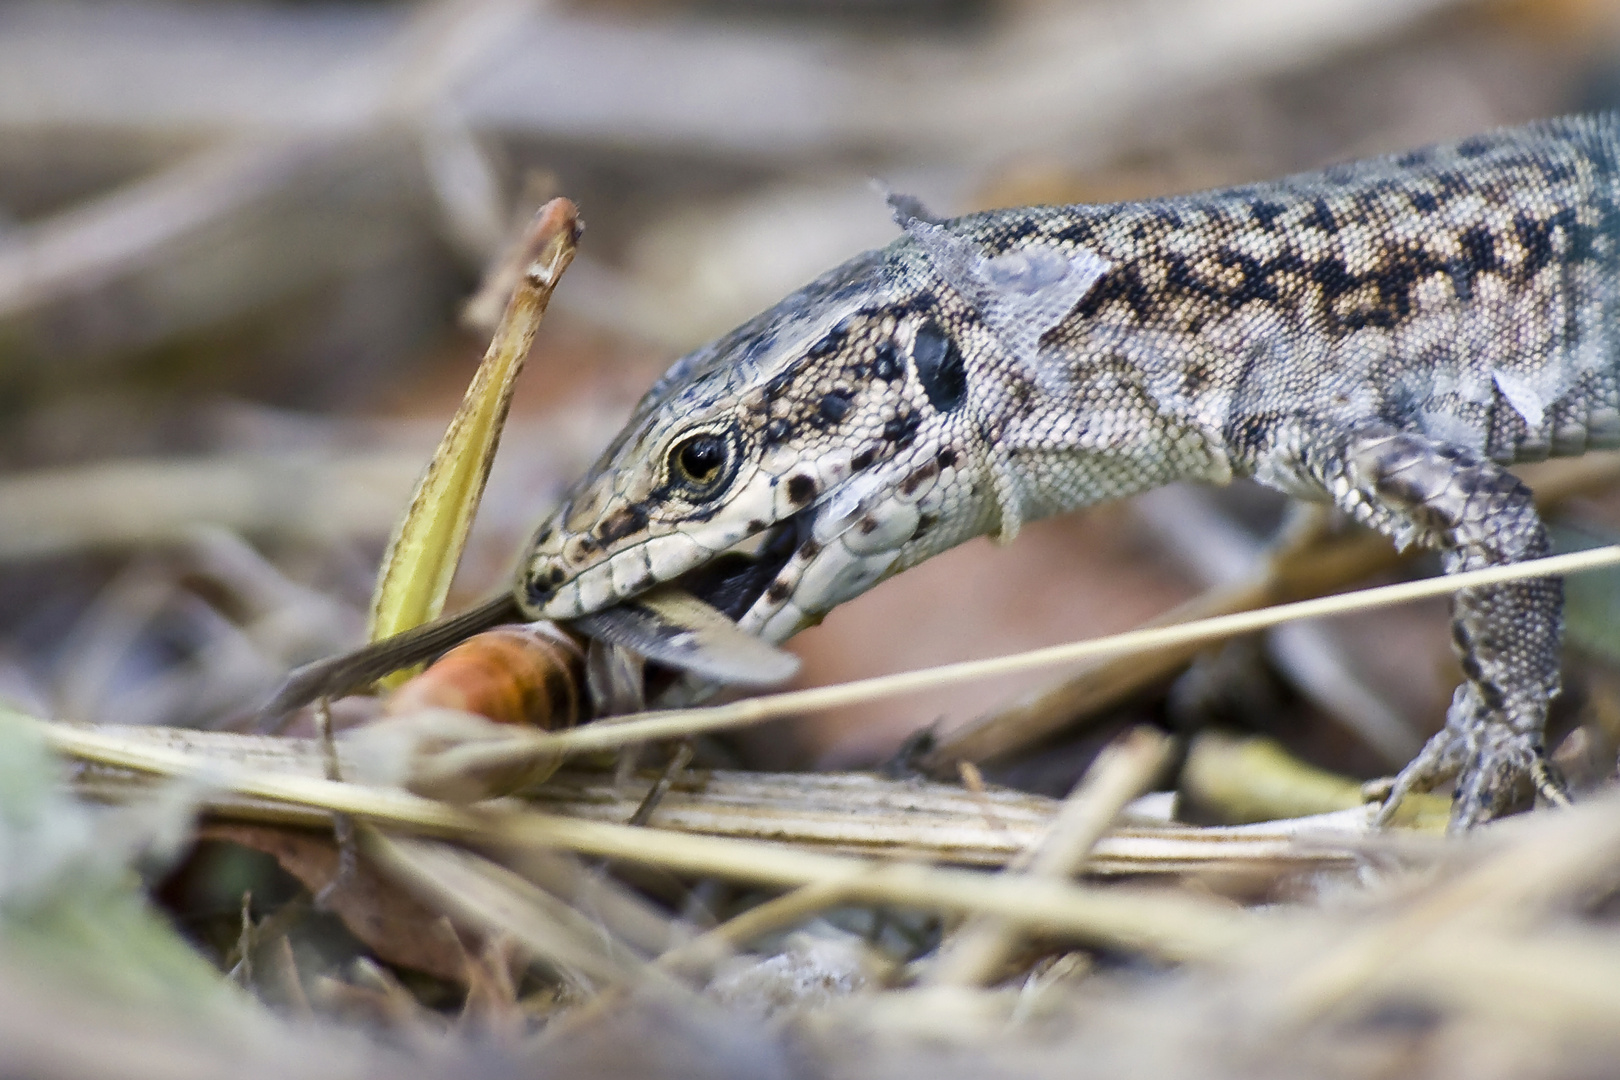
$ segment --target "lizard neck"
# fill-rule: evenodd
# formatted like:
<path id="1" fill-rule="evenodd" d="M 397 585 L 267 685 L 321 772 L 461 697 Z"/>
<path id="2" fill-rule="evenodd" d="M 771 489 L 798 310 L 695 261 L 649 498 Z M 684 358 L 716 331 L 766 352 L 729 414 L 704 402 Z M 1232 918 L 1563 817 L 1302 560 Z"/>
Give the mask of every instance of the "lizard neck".
<path id="1" fill-rule="evenodd" d="M 1219 427 L 1201 425 L 1160 409 L 1135 372 L 1125 366 L 1076 357 L 1066 364 L 1058 357 L 1046 370 L 1068 373 L 1044 386 L 1033 381 L 1009 380 L 990 407 L 990 420 L 982 425 L 986 483 L 995 511 L 991 533 L 1001 543 L 1012 541 L 1024 522 L 1135 494 L 1181 479 L 1226 484 L 1234 475 L 1233 462 Z"/>

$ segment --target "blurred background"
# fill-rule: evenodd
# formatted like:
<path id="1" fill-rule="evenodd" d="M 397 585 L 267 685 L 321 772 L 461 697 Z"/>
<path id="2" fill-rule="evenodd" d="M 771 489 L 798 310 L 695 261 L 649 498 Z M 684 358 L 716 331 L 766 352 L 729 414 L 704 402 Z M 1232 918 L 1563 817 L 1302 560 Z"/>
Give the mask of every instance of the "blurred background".
<path id="1" fill-rule="evenodd" d="M 483 271 L 541 200 L 562 193 L 579 203 L 588 228 L 526 372 L 453 605 L 499 589 L 532 526 L 613 434 L 632 403 L 670 361 L 847 257 L 894 237 L 874 177 L 946 214 L 1034 202 L 1116 201 L 1247 181 L 1620 100 L 1620 4 L 1588 0 L 652 0 L 236 3 L 205 0 L 9 3 L 0 6 L 0 699 L 67 720 L 227 727 L 242 721 L 290 666 L 357 643 L 381 545 L 482 353 L 486 336 L 458 318 Z M 1214 499 L 1188 491 L 1037 524 L 1007 549 L 978 540 L 880 587 L 797 639 L 806 685 L 997 653 L 1127 628 L 1229 576 L 1282 517 L 1278 499 L 1243 488 Z M 1300 671 L 1252 644 L 1219 652 L 1178 682 L 1132 698 L 1100 732 L 1134 717 L 1214 710 L 1283 734 L 1321 761 L 1370 776 L 1389 769 L 1438 722 L 1455 681 L 1440 602 L 1337 623 L 1306 649 L 1384 736 L 1296 722 L 1325 706 Z M 738 763 L 769 768 L 880 763 L 918 728 L 947 732 L 1044 681 L 1035 676 L 882 703 L 744 734 L 732 748 Z M 1589 500 L 1574 513 L 1597 536 L 1620 516 Z M 1060 789 L 1062 776 L 1029 773 L 1023 783 Z"/>

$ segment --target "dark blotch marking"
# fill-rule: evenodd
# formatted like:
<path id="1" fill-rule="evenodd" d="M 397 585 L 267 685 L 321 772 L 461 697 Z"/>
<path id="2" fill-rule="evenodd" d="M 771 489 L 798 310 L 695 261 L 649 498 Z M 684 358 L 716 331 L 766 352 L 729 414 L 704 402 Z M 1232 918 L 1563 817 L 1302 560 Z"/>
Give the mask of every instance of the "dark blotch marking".
<path id="1" fill-rule="evenodd" d="M 1321 289 L 1325 300 L 1330 304 L 1358 286 L 1358 282 L 1349 272 L 1343 260 L 1337 257 L 1328 257 L 1311 264 L 1309 273 L 1311 281 Z"/>
<path id="2" fill-rule="evenodd" d="M 1242 276 L 1235 286 L 1200 275 L 1189 259 L 1179 254 L 1166 254 L 1163 259 L 1166 286 L 1235 309 L 1251 301 L 1275 302 L 1281 297 L 1275 280 L 1278 274 L 1298 274 L 1308 269 L 1298 255 L 1290 252 L 1264 262 L 1234 251 L 1224 250 L 1215 254 L 1219 265 L 1238 268 Z M 1165 305 L 1161 305 L 1186 311 L 1189 322 L 1201 323 L 1201 305 Z M 1188 332 L 1196 332 L 1197 326 L 1191 326 Z"/>
<path id="3" fill-rule="evenodd" d="M 1275 228 L 1276 219 L 1284 213 L 1286 209 L 1285 205 L 1259 198 L 1255 198 L 1249 204 L 1249 210 L 1256 223 L 1263 229 L 1269 232 Z"/>
<path id="4" fill-rule="evenodd" d="M 1578 172 L 1572 163 L 1562 160 L 1542 160 L 1538 162 L 1542 170 L 1544 178 L 1551 185 L 1568 183 L 1578 178 Z"/>
<path id="5" fill-rule="evenodd" d="M 547 526 L 535 537 L 534 544 L 537 546 L 546 544 L 554 534 L 554 530 L 552 526 Z"/>
<path id="6" fill-rule="evenodd" d="M 1414 191 L 1409 194 L 1409 198 L 1414 208 L 1421 213 L 1434 213 L 1438 208 L 1438 201 L 1434 195 L 1428 192 Z"/>
<path id="7" fill-rule="evenodd" d="M 1274 410 L 1259 410 L 1255 414 L 1242 417 L 1227 426 L 1226 433 L 1231 445 L 1254 449 L 1269 446 L 1277 432 L 1284 429 L 1284 422 L 1296 419 L 1291 413 Z"/>
<path id="8" fill-rule="evenodd" d="M 921 418 L 917 413 L 908 413 L 893 418 L 886 423 L 883 430 L 883 437 L 902 448 L 910 444 L 920 426 Z"/>
<path id="9" fill-rule="evenodd" d="M 767 522 L 757 519 L 753 519 L 749 523 L 747 527 L 749 534 L 755 534 L 764 531 L 768 526 Z"/>
<path id="10" fill-rule="evenodd" d="M 1446 270 L 1452 281 L 1454 293 L 1459 301 L 1466 302 L 1472 298 L 1475 272 L 1466 258 L 1458 257 L 1447 261 Z"/>
<path id="11" fill-rule="evenodd" d="M 1491 269 L 1495 264 L 1495 239 L 1490 230 L 1483 226 L 1473 226 L 1462 232 L 1458 238 L 1459 244 L 1463 251 L 1466 268 L 1470 282 L 1481 273 Z"/>
<path id="12" fill-rule="evenodd" d="M 1020 419 L 1029 417 L 1035 410 L 1038 404 L 1033 395 L 1031 387 L 1028 383 L 1019 382 L 1014 384 L 1007 392 L 1011 405 L 1011 414 Z"/>
<path id="13" fill-rule="evenodd" d="M 779 604 L 785 601 L 791 594 L 791 588 L 787 583 L 780 581 L 775 581 L 765 591 L 765 598 L 773 604 Z"/>
<path id="14" fill-rule="evenodd" d="M 922 484 L 938 475 L 940 468 L 936 461 L 929 461 L 912 472 L 900 485 L 901 492 L 906 495 L 913 495 Z"/>
<path id="15" fill-rule="evenodd" d="M 797 506 L 801 506 L 810 502 L 815 496 L 817 492 L 817 484 L 813 477 L 803 474 L 796 474 L 787 481 L 787 491 L 790 502 Z"/>
<path id="16" fill-rule="evenodd" d="M 931 320 L 918 327 L 913 343 L 913 359 L 918 377 L 931 404 L 940 412 L 950 412 L 959 406 L 965 398 L 967 387 L 964 359 L 955 342 L 938 323 Z"/>
<path id="17" fill-rule="evenodd" d="M 1337 224 L 1331 209 L 1325 198 L 1318 197 L 1312 201 L 1312 212 L 1304 219 L 1304 224 L 1330 234 L 1337 232 Z"/>
<path id="18" fill-rule="evenodd" d="M 800 375 L 805 358 L 800 357 L 788 364 L 785 368 L 766 383 L 763 389 L 764 402 L 768 403 L 781 397 L 789 391 Z"/>
<path id="19" fill-rule="evenodd" d="M 896 347 L 892 340 L 886 339 L 877 344 L 872 365 L 872 373 L 875 378 L 887 382 L 892 381 L 902 376 L 904 368 Z"/>
<path id="20" fill-rule="evenodd" d="M 776 417 L 769 420 L 764 426 L 762 436 L 764 444 L 768 446 L 778 444 L 785 441 L 792 435 L 793 426 L 786 418 Z"/>
<path id="21" fill-rule="evenodd" d="M 872 465 L 876 456 L 876 448 L 869 446 L 856 454 L 851 462 L 851 469 L 856 472 L 863 471 Z"/>
<path id="22" fill-rule="evenodd" d="M 1203 282 L 1193 273 L 1190 262 L 1185 256 L 1175 253 L 1168 253 L 1163 256 L 1165 280 L 1167 285 L 1178 289 L 1203 293 L 1207 291 Z"/>
<path id="23" fill-rule="evenodd" d="M 918 524 L 913 534 L 913 539 L 919 538 L 932 529 L 937 524 L 938 519 L 937 515 L 924 513 L 920 516 Z"/>
<path id="24" fill-rule="evenodd" d="M 1183 227 L 1184 220 L 1180 212 L 1172 206 L 1162 203 L 1158 203 L 1151 206 L 1153 217 L 1156 222 L 1167 230 L 1174 231 Z"/>
<path id="25" fill-rule="evenodd" d="M 868 535 L 874 531 L 878 527 L 878 523 L 876 519 L 870 516 L 865 516 L 857 523 L 857 530 L 863 535 Z"/>
<path id="26" fill-rule="evenodd" d="M 936 463 L 940 469 L 950 468 L 955 465 L 958 459 L 957 453 L 952 449 L 947 448 L 940 451 L 936 458 Z"/>
<path id="27" fill-rule="evenodd" d="M 1243 276 L 1241 282 L 1228 295 L 1227 300 L 1234 308 L 1255 300 L 1270 302 L 1277 298 L 1277 293 L 1271 282 L 1269 269 L 1254 258 L 1232 251 L 1221 253 L 1219 260 L 1223 265 L 1236 268 Z"/>
<path id="28" fill-rule="evenodd" d="M 848 329 L 844 324 L 840 323 L 808 350 L 806 355 L 812 359 L 818 359 L 829 355 L 839 350 L 844 344 L 848 335 Z"/>
<path id="29" fill-rule="evenodd" d="M 846 389 L 836 389 L 823 396 L 819 404 L 819 412 L 822 418 L 832 425 L 841 421 L 848 413 L 852 406 L 853 391 Z"/>
<path id="30" fill-rule="evenodd" d="M 1525 278 L 1533 277 L 1553 261 L 1555 254 L 1554 231 L 1562 231 L 1574 218 L 1573 211 L 1567 209 L 1546 220 L 1541 220 L 1526 214 L 1517 215 L 1513 221 L 1517 238 L 1526 251 L 1526 258 L 1520 272 Z"/>
<path id="31" fill-rule="evenodd" d="M 1006 247 L 1017 241 L 1037 234 L 1039 230 L 1039 224 L 1033 217 L 1011 220 L 996 230 L 996 235 L 1002 247 Z"/>
<path id="32" fill-rule="evenodd" d="M 800 545 L 795 554 L 801 560 L 808 561 L 817 557 L 823 549 L 821 544 L 813 539 L 807 539 Z"/>
<path id="33" fill-rule="evenodd" d="M 1136 265 L 1127 262 L 1114 267 L 1080 302 L 1074 313 L 1083 318 L 1093 318 L 1109 304 L 1124 302 L 1139 322 L 1148 323 L 1157 314 L 1160 297 L 1144 283 Z"/>
<path id="34" fill-rule="evenodd" d="M 1211 382 L 1213 374 L 1208 364 L 1201 360 L 1195 359 L 1189 362 L 1182 375 L 1182 393 L 1189 395 L 1194 395 L 1205 389 Z"/>
<path id="35" fill-rule="evenodd" d="M 615 511 L 603 520 L 594 531 L 600 543 L 607 545 L 644 528 L 649 520 L 645 507 L 635 504 Z"/>
<path id="36" fill-rule="evenodd" d="M 1456 144 L 1455 149 L 1458 156 L 1466 160 L 1470 160 L 1481 157 L 1489 153 L 1495 146 L 1494 138 L 1482 135 L 1468 138 Z"/>
<path id="37" fill-rule="evenodd" d="M 1453 170 L 1436 173 L 1430 179 L 1438 188 L 1443 199 L 1451 200 L 1472 193 L 1475 189 L 1468 173 L 1460 170 Z"/>
<path id="38" fill-rule="evenodd" d="M 1095 247 L 1094 222 L 1084 217 L 1075 219 L 1050 233 L 1048 238 L 1055 243 L 1073 243 L 1088 247 Z M 1150 211 L 1146 216 L 1151 220 L 1155 217 Z M 1146 228 L 1146 221 L 1142 227 Z"/>

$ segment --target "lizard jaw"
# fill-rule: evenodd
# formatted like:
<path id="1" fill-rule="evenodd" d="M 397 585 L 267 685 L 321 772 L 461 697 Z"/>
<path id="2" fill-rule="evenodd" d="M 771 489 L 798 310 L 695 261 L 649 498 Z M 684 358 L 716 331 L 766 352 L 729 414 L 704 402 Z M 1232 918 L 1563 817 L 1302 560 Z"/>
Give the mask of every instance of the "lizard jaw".
<path id="1" fill-rule="evenodd" d="M 899 569 L 903 547 L 916 535 L 922 516 L 917 504 L 891 489 L 874 486 L 862 492 L 858 487 L 845 498 L 835 497 L 819 507 L 807 530 L 809 534 L 782 563 L 771 581 L 738 620 L 739 628 L 778 645 L 799 631 L 818 623 L 832 608 L 863 593 Z"/>
<path id="2" fill-rule="evenodd" d="M 835 606 L 862 593 L 902 567 L 901 552 L 925 528 L 926 508 L 938 499 L 937 482 L 944 460 L 929 457 L 921 466 L 910 456 L 852 477 L 846 462 L 821 459 L 819 484 L 826 493 L 810 502 L 793 496 L 794 485 L 763 482 L 727 509 L 729 522 L 714 520 L 703 529 L 707 542 L 688 532 L 667 532 L 620 551 L 565 580 L 538 608 L 536 616 L 566 621 L 603 610 L 662 583 L 673 583 L 737 621 L 739 628 L 777 645 L 817 622 Z M 530 582 L 543 573 L 563 578 L 569 540 L 562 540 L 545 564 L 531 563 Z"/>
<path id="3" fill-rule="evenodd" d="M 754 604 L 805 539 L 809 537 L 810 507 L 747 535 L 718 552 L 680 531 L 655 537 L 617 553 L 575 575 L 534 607 L 533 617 L 564 621 L 580 618 L 629 599 L 662 583 L 674 584 L 735 620 Z"/>

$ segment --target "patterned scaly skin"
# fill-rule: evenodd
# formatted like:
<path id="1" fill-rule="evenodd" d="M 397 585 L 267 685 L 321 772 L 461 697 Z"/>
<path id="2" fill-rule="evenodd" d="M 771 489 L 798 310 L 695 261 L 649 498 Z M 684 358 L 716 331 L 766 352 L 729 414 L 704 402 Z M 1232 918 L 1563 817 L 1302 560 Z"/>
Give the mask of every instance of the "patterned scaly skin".
<path id="1" fill-rule="evenodd" d="M 903 238 L 851 260 L 714 344 L 681 359 L 644 399 L 619 438 L 538 534 L 516 590 L 531 617 L 574 618 L 704 566 L 749 537 L 764 545 L 754 580 L 738 576 L 723 602 L 744 628 L 778 643 L 879 581 L 978 534 L 1011 539 L 1023 521 L 1189 478 L 1221 483 L 1245 475 L 1304 499 L 1329 500 L 1397 542 L 1438 548 L 1448 573 L 1543 555 L 1548 541 L 1525 488 L 1502 465 L 1620 445 L 1618 116 L 1605 115 L 1548 122 L 1264 184 L 1146 202 L 1001 210 L 935 223 L 906 200 L 893 200 Z M 1399 777 L 1386 813 L 1403 794 L 1457 779 L 1452 826 L 1460 829 L 1527 806 L 1548 706 L 1559 686 L 1562 586 L 1546 580 L 1462 591 L 1454 600 L 1453 637 L 1466 674 L 1441 731 Z"/>

